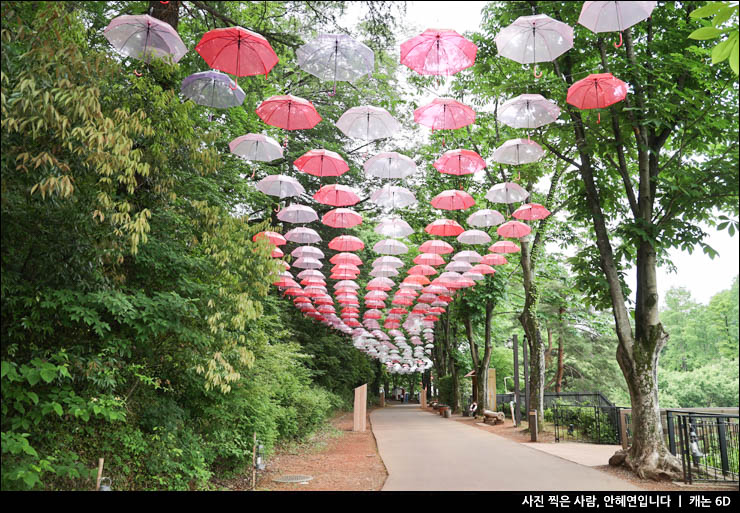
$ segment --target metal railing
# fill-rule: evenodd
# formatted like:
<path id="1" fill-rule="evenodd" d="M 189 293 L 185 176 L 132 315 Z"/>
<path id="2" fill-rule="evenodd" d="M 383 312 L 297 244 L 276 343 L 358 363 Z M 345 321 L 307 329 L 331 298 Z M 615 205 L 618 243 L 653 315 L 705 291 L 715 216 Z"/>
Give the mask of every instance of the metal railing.
<path id="1" fill-rule="evenodd" d="M 564 441 L 582 442 L 600 444 L 611 444 L 615 445 L 620 443 L 620 423 L 619 407 L 611 406 L 585 405 L 568 405 L 555 403 L 551 409 L 545 411 L 545 421 L 551 414 L 555 432 L 555 438 L 557 442 Z"/>

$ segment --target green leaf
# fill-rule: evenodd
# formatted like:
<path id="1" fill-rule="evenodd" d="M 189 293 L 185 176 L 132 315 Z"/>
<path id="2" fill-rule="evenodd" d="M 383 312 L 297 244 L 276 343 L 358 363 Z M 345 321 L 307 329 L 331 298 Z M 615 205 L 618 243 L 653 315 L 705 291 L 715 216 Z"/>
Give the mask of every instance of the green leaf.
<path id="1" fill-rule="evenodd" d="M 734 37 L 730 37 L 730 38 L 717 44 L 714 48 L 712 52 L 712 65 L 723 61 L 728 58 L 732 49 L 734 46 Z"/>
<path id="2" fill-rule="evenodd" d="M 63 415 L 63 411 L 62 407 L 59 403 L 53 402 L 52 405 L 52 407 L 57 414 L 61 417 Z"/>
<path id="3" fill-rule="evenodd" d="M 714 27 L 702 27 L 692 32 L 688 37 L 691 39 L 699 40 L 703 40 L 712 39 L 717 37 L 723 33 L 723 31 Z"/>
<path id="4" fill-rule="evenodd" d="M 0 377 L 4 378 L 6 375 L 10 370 L 11 366 L 10 362 L 4 361 L 0 364 Z"/>
<path id="5" fill-rule="evenodd" d="M 730 55 L 729 62 L 732 69 L 737 76 L 739 68 L 738 63 L 738 58 L 739 46 L 740 40 L 736 39 L 732 50 Z"/>
<path id="6" fill-rule="evenodd" d="M 695 19 L 708 17 L 713 15 L 720 11 L 724 7 L 721 2 L 709 2 L 709 3 L 691 12 L 690 17 Z"/>
<path id="7" fill-rule="evenodd" d="M 46 382 L 49 383 L 56 377 L 57 371 L 56 373 L 56 368 L 52 366 L 52 368 L 46 367 L 43 368 L 39 371 L 42 379 Z"/>

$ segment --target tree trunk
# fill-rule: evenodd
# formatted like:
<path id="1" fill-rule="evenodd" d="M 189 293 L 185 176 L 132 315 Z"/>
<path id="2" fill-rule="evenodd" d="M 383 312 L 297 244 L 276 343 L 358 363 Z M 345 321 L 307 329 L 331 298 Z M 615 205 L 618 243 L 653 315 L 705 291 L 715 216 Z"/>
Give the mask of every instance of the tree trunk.
<path id="1" fill-rule="evenodd" d="M 448 343 L 447 347 L 449 372 L 452 377 L 453 384 L 452 397 L 452 413 L 460 413 L 459 380 L 458 370 L 455 359 L 455 347 L 458 343 L 457 336 L 457 330 L 456 326 L 453 330 L 453 337 L 448 339 Z"/>
<path id="2" fill-rule="evenodd" d="M 533 277 L 534 273 L 531 264 L 531 255 L 529 251 L 529 243 L 521 241 L 521 265 L 523 272 L 523 279 L 525 294 L 525 302 L 523 310 L 519 317 L 520 322 L 525 332 L 530 354 L 529 365 L 529 406 L 537 410 L 538 424 L 544 419 L 544 390 L 545 380 L 544 349 L 536 310 L 539 297 L 538 289 Z"/>
<path id="3" fill-rule="evenodd" d="M 474 381 L 475 386 L 473 393 L 474 399 L 478 406 L 478 411 L 481 412 L 488 407 L 487 401 L 489 368 L 492 350 L 491 333 L 491 325 L 492 313 L 495 306 L 491 300 L 486 301 L 484 354 L 482 358 L 478 355 L 478 348 L 475 342 L 473 334 L 472 322 L 469 314 L 464 315 L 463 319 L 471 351 L 471 356 L 476 377 Z"/>
<path id="4" fill-rule="evenodd" d="M 172 1 L 165 3 L 158 1 L 149 1 L 149 7 L 150 15 L 171 25 L 174 30 L 177 30 L 179 19 L 179 11 L 180 1 Z"/>

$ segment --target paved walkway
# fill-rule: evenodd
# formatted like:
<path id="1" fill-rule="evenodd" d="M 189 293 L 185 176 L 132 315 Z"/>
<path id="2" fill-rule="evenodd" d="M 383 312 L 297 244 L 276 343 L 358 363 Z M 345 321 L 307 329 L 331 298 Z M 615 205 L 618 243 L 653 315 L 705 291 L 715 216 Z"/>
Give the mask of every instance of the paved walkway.
<path id="1" fill-rule="evenodd" d="M 382 491 L 408 490 L 413 491 L 485 491 L 489 490 L 546 491 L 567 490 L 572 491 L 621 490 L 630 491 L 639 489 L 626 482 L 599 471 L 526 446 L 491 433 L 423 411 L 417 404 L 380 408 L 371 413 L 371 421 L 379 452 L 389 474 Z"/>
<path id="2" fill-rule="evenodd" d="M 557 443 L 529 443 L 527 446 L 559 457 L 582 465 L 594 467 L 607 465 L 609 460 L 614 453 L 621 449 L 621 445 L 615 445 L 593 444 L 570 442 L 561 442 Z"/>

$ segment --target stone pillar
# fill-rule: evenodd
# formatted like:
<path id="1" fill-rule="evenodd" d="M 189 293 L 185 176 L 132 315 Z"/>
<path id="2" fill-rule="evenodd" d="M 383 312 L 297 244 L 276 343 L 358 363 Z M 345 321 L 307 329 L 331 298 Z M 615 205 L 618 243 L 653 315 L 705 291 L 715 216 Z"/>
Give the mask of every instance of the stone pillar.
<path id="1" fill-rule="evenodd" d="M 360 432 L 366 431 L 366 415 L 367 393 L 367 384 L 362 385 L 362 386 L 355 388 L 354 403 L 354 422 L 353 431 Z"/>

